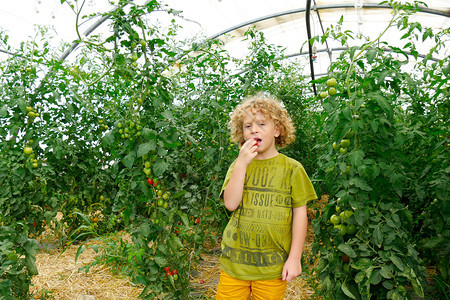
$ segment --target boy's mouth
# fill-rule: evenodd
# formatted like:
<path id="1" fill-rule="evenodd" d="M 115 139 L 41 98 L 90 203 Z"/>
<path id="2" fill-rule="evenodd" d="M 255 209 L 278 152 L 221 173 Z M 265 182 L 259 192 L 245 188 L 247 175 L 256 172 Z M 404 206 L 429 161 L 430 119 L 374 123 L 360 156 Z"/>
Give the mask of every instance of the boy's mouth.
<path id="1" fill-rule="evenodd" d="M 262 140 L 263 139 L 258 138 L 254 138 L 255 142 L 255 145 L 259 146 L 261 144 Z"/>

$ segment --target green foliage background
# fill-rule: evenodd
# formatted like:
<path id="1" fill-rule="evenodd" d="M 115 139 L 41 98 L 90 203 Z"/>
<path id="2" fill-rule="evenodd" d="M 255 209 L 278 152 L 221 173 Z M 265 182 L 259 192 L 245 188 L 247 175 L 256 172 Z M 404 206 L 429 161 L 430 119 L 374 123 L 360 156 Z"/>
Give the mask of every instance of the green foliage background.
<path id="1" fill-rule="evenodd" d="M 296 142 L 281 151 L 303 163 L 319 194 L 330 194 L 330 202 L 318 210 L 313 225 L 316 237 L 313 247 L 314 257 L 320 259 L 318 268 L 308 271 L 317 295 L 329 299 L 406 299 L 411 294 L 440 297 L 448 292 L 448 196 L 449 192 L 448 117 L 448 57 L 438 61 L 431 59 L 447 42 L 448 31 L 435 33 L 408 19 L 419 3 L 402 5 L 391 1 L 394 12 L 390 26 L 405 33 L 404 39 L 432 39 L 435 45 L 424 58 L 419 58 L 412 42 L 403 49 L 392 47 L 380 37 L 357 47 L 351 47 L 330 67 L 329 75 L 312 82 L 302 75 L 304 66 L 301 62 L 285 59 L 282 49 L 266 42 L 263 34 L 254 30 L 247 31 L 248 55 L 244 60 L 232 59 L 217 40 L 178 41 L 176 21 L 168 28 L 161 28 L 145 20 L 161 6 L 156 0 L 141 6 L 121 1 L 110 14 L 112 36 L 81 38 L 78 54 L 70 60 L 58 60 L 63 49 L 51 49 L 44 28 L 34 40 L 22 43 L 20 49 L 10 49 L 7 34 L 1 33 L 0 44 L 14 54 L 0 63 L 0 238 L 0 292 L 2 299 L 20 299 L 28 296 L 32 276 L 37 274 L 35 259 L 39 243 L 35 240 L 47 227 L 53 230 L 62 249 L 76 240 L 99 238 L 112 257 L 100 255 L 86 270 L 96 264 L 109 264 L 145 287 L 141 297 L 151 299 L 157 296 L 176 299 L 189 299 L 191 292 L 189 277 L 201 254 L 218 241 L 229 215 L 217 198 L 229 163 L 237 157 L 238 147 L 230 142 L 227 126 L 229 114 L 244 96 L 263 91 L 280 98 L 294 119 L 297 130 Z M 337 40 L 344 44 L 353 37 L 351 32 L 342 32 L 340 22 L 314 41 Z M 355 225 L 355 233 L 343 234 L 330 223 L 330 216 L 346 210 L 354 213 L 341 224 L 346 227 Z M 337 79 L 336 94 L 323 99 L 312 94 L 313 82 L 322 90 L 328 90 L 326 80 L 332 77 Z M 350 129 L 355 133 L 344 153 L 334 150 L 331 144 L 339 143 Z M 439 271 L 431 288 L 425 284 L 425 266 L 435 266 Z M 405 51 L 415 55 L 414 72 L 405 72 L 403 67 L 410 58 Z M 132 235 L 132 243 L 113 236 L 119 230 L 125 230 Z M 177 276 L 165 274 L 166 267 L 177 270 Z M 32 156 L 23 153 L 26 146 L 33 148 Z M 57 221 L 57 212 L 62 213 L 64 219 Z M 86 248 L 81 245 L 77 258 Z M 149 185 L 148 178 L 157 183 Z"/>

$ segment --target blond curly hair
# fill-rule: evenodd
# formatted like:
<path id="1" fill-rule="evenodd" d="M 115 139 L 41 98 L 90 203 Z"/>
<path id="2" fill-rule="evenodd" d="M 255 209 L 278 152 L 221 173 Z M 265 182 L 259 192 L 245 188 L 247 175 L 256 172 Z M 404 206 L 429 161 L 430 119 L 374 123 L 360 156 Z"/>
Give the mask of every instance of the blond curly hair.
<path id="1" fill-rule="evenodd" d="M 228 124 L 231 131 L 231 140 L 238 143 L 241 146 L 245 142 L 243 132 L 243 121 L 246 114 L 249 110 L 253 112 L 260 112 L 273 120 L 276 126 L 280 131 L 280 135 L 275 140 L 275 144 L 280 147 L 284 147 L 291 143 L 295 140 L 295 128 L 292 120 L 284 106 L 278 99 L 269 95 L 262 93 L 258 93 L 258 94 L 244 98 L 241 104 L 238 105 L 232 113 Z"/>

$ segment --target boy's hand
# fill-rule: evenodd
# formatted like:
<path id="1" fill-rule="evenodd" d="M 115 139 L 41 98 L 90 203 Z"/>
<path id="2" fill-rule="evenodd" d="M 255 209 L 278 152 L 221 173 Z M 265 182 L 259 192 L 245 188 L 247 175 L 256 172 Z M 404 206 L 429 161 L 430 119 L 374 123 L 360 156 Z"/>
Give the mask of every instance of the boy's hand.
<path id="1" fill-rule="evenodd" d="M 237 163 L 238 161 L 241 163 L 246 166 L 248 166 L 254 158 L 258 155 L 257 148 L 257 144 L 253 138 L 251 138 L 244 143 L 241 148 L 237 159 Z"/>
<path id="2" fill-rule="evenodd" d="M 282 280 L 286 280 L 288 282 L 292 281 L 294 279 L 302 273 L 302 268 L 301 264 L 300 259 L 291 259 L 287 258 L 289 259 L 285 262 L 282 273 Z"/>

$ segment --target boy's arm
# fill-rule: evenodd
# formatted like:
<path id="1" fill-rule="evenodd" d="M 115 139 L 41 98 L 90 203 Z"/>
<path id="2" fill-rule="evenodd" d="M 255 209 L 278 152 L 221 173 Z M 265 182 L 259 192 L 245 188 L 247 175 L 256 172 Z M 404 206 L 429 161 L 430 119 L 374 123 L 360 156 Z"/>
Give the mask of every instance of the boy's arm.
<path id="1" fill-rule="evenodd" d="M 227 185 L 224 191 L 223 197 L 225 206 L 228 210 L 233 211 L 237 209 L 242 201 L 243 189 L 245 179 L 246 169 L 253 159 L 258 153 L 256 151 L 257 147 L 256 147 L 253 139 L 249 139 L 241 146 L 240 152 L 233 169 L 231 176 Z"/>
<path id="2" fill-rule="evenodd" d="M 303 250 L 303 248 L 306 237 L 308 221 L 307 214 L 307 209 L 306 204 L 304 206 L 298 207 L 293 208 L 292 231 L 292 240 L 290 252 L 289 256 L 284 266 L 282 273 L 282 280 L 291 281 L 302 273 L 301 259 Z"/>

